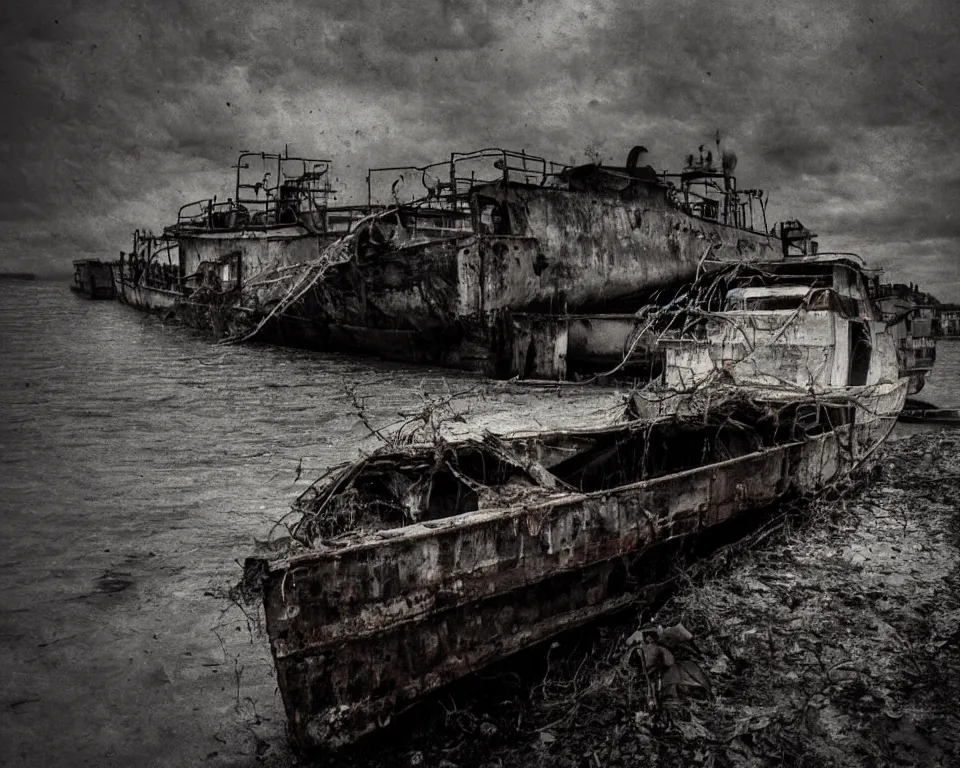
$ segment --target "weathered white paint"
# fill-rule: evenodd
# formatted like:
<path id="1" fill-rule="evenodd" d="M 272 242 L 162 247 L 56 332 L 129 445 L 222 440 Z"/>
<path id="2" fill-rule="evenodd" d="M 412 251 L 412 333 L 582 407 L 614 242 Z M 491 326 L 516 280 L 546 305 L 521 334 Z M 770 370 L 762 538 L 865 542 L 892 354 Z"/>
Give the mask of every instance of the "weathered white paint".
<path id="1" fill-rule="evenodd" d="M 893 382 L 899 378 L 894 334 L 880 318 L 879 311 L 871 304 L 862 275 L 845 262 L 833 265 L 833 287 L 829 289 L 841 297 L 857 301 L 858 317 L 847 318 L 833 309 L 808 309 L 805 305 L 791 310 L 730 310 L 714 314 L 704 325 L 704 333 L 696 337 L 668 338 L 659 342 L 666 353 L 666 369 L 663 383 L 668 389 L 691 390 L 723 369 L 739 383 L 771 386 L 786 385 L 805 390 L 821 391 L 850 385 L 851 353 L 850 344 L 852 328 L 861 327 L 867 331 L 872 346 L 866 383 Z M 807 296 L 811 288 L 790 283 L 789 277 L 784 277 L 784 285 L 732 289 L 727 296 L 735 301 L 764 296 Z"/>

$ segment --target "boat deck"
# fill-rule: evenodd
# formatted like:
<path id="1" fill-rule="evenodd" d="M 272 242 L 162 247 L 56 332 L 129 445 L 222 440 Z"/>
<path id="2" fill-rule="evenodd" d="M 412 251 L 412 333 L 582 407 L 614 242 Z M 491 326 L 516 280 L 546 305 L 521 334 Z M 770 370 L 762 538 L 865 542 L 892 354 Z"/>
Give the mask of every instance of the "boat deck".
<path id="1" fill-rule="evenodd" d="M 448 412 L 455 420 L 443 420 L 441 432 L 446 439 L 458 439 L 480 435 L 486 431 L 505 436 L 522 434 L 596 429 L 615 425 L 627 420 L 627 404 L 630 390 L 626 388 L 578 386 L 568 384 L 550 385 L 529 385 L 509 383 L 485 382 L 474 391 L 452 398 Z"/>

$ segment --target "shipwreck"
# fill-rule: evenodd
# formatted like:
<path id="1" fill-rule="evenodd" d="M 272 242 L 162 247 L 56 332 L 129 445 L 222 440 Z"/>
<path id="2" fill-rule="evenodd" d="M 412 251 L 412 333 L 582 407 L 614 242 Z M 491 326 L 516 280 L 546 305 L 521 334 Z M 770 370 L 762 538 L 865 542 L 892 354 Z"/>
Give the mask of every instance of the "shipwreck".
<path id="1" fill-rule="evenodd" d="M 246 578 L 259 584 L 279 686 L 295 743 L 308 752 L 339 748 L 388 723 L 394 712 L 423 694 L 554 635 L 629 605 L 656 549 L 690 539 L 794 497 L 808 497 L 844 483 L 875 456 L 903 408 L 912 375 L 898 353 L 901 335 L 884 314 L 879 282 L 855 256 L 821 254 L 809 246 L 806 252 L 762 263 L 737 263 L 695 276 L 669 306 L 651 306 L 636 316 L 659 364 L 659 375 L 647 386 L 624 395 L 599 388 L 561 387 L 547 399 L 530 389 L 525 415 L 534 412 L 540 427 L 496 434 L 465 422 L 451 432 L 416 430 L 317 481 L 295 503 L 289 551 L 249 559 Z M 614 416 L 599 420 L 583 398 L 618 407 Z"/>
<path id="2" fill-rule="evenodd" d="M 113 266 L 109 263 L 103 262 L 98 259 L 79 259 L 73 261 L 74 272 L 71 290 L 89 299 L 109 299 L 114 298 Z"/>
<path id="3" fill-rule="evenodd" d="M 657 172 L 646 162 L 646 148 L 637 146 L 622 167 L 559 164 L 534 155 L 498 148 L 451 154 L 448 160 L 424 166 L 373 168 L 367 174 L 367 201 L 358 206 L 336 205 L 330 161 L 263 153 L 244 153 L 237 159 L 234 195 L 223 202 L 213 198 L 184 205 L 160 238 L 137 238 L 127 269 L 117 271 L 120 299 L 144 309 L 174 309 L 183 320 L 224 340 L 254 339 L 284 345 L 363 354 L 478 371 L 490 376 L 562 379 L 601 370 L 612 361 L 644 374 L 650 363 L 648 340 L 637 341 L 636 309 L 651 302 L 669 302 L 673 288 L 725 264 L 782 259 L 796 235 L 795 223 L 768 227 L 764 191 L 738 187 L 733 153 L 690 157 L 679 173 Z"/>

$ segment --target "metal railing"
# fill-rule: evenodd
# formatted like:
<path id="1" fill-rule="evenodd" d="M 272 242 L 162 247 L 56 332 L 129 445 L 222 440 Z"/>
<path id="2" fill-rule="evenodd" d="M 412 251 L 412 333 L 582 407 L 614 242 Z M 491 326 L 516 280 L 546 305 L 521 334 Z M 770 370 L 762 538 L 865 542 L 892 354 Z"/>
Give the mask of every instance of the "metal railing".
<path id="1" fill-rule="evenodd" d="M 469 212 L 469 193 L 476 185 L 499 182 L 512 182 L 541 185 L 570 166 L 546 160 L 538 156 L 501 148 L 485 148 L 466 153 L 452 152 L 449 159 L 421 166 L 412 165 L 369 168 L 367 175 L 367 205 L 384 204 L 417 205 L 464 213 Z M 389 198 L 385 188 L 375 196 L 374 187 L 389 184 Z"/>
<path id="2" fill-rule="evenodd" d="M 179 246 L 176 241 L 164 236 L 157 236 L 152 233 L 138 230 L 134 232 L 132 250 L 128 253 L 121 252 L 119 263 L 120 277 L 130 283 L 147 285 L 151 287 L 178 290 L 180 276 Z"/>
<path id="3" fill-rule="evenodd" d="M 330 179 L 331 164 L 329 160 L 299 157 L 292 157 L 287 154 L 243 151 L 238 157 L 236 164 L 232 168 L 236 170 L 234 196 L 220 202 L 216 196 L 186 203 L 179 208 L 176 225 L 167 230 L 187 227 L 200 229 L 227 230 L 243 227 L 261 227 L 289 224 L 303 221 L 317 229 L 325 227 L 325 215 L 334 192 Z"/>
<path id="4" fill-rule="evenodd" d="M 765 209 L 770 195 L 759 189 L 738 189 L 735 175 L 712 171 L 698 171 L 694 172 L 674 173 L 663 172 L 657 176 L 665 186 L 672 191 L 675 205 L 690 215 L 763 234 L 769 233 Z M 754 200 L 758 203 L 759 211 L 754 208 Z M 762 222 L 762 228 L 757 226 Z"/>

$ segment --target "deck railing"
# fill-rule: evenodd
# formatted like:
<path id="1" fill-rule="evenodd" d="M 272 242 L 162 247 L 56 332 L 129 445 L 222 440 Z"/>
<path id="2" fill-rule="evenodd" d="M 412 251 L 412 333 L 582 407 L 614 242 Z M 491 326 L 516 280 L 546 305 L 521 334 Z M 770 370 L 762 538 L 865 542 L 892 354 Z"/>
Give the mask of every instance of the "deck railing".
<path id="1" fill-rule="evenodd" d="M 466 153 L 452 152 L 449 159 L 421 166 L 412 165 L 369 168 L 367 176 L 367 206 L 397 204 L 416 205 L 462 213 L 469 213 L 469 192 L 476 185 L 501 181 L 541 185 L 570 166 L 549 161 L 535 155 L 499 148 L 485 148 Z"/>

